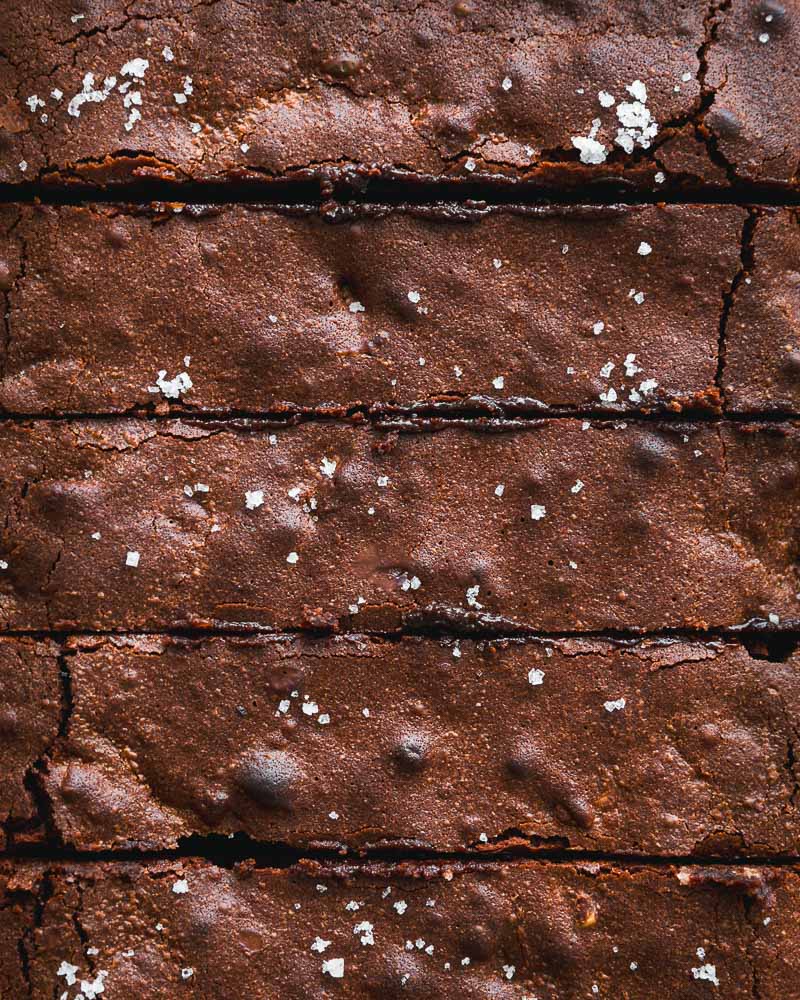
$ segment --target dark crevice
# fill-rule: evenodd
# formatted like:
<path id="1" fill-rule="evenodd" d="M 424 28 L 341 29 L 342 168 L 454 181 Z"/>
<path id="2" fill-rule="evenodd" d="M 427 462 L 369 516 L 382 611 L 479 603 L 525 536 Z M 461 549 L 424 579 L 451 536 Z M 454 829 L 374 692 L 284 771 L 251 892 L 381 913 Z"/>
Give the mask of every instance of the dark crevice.
<path id="1" fill-rule="evenodd" d="M 34 998 L 34 986 L 32 976 L 32 967 L 37 944 L 36 937 L 43 924 L 45 909 L 55 890 L 54 880 L 48 871 L 43 871 L 34 895 L 32 919 L 17 942 L 17 947 L 22 975 L 26 983 L 29 997 Z"/>
<path id="2" fill-rule="evenodd" d="M 35 808 L 36 821 L 33 825 L 35 829 L 43 829 L 47 843 L 58 845 L 61 841 L 53 813 L 52 804 L 46 790 L 43 778 L 57 744 L 66 738 L 74 706 L 72 691 L 71 675 L 68 664 L 68 657 L 72 652 L 65 652 L 63 648 L 58 660 L 60 691 L 60 713 L 56 733 L 38 757 L 30 764 L 23 778 L 23 784 Z M 7 832 L 7 839 L 10 849 L 14 850 L 16 830 L 12 827 Z M 32 833 L 27 824 L 24 832 L 28 834 Z"/>
<path id="3" fill-rule="evenodd" d="M 733 854 L 724 856 L 674 855 L 656 855 L 644 853 L 593 851 L 539 845 L 534 837 L 527 846 L 516 843 L 511 847 L 447 852 L 406 846 L 359 850 L 295 847 L 279 842 L 257 841 L 242 833 L 231 836 L 217 834 L 193 835 L 179 839 L 177 848 L 161 850 L 122 850 L 80 851 L 66 846 L 57 850 L 47 845 L 24 845 L 12 852 L 0 852 L 0 861 L 40 861 L 52 864 L 70 864 L 128 862 L 151 864 L 188 860 L 203 860 L 222 868 L 229 868 L 247 862 L 266 868 L 286 869 L 303 862 L 335 863 L 345 859 L 356 864 L 417 862 L 430 863 L 462 863 L 499 864 L 512 861 L 542 861 L 569 864 L 592 862 L 631 866 L 700 866 L 711 873 L 710 879 L 724 880 L 731 866 L 779 867 L 800 864 L 800 856 L 788 855 Z"/>
<path id="4" fill-rule="evenodd" d="M 275 627 L 241 624 L 98 629 L 77 627 L 48 629 L 1 629 L 0 638 L 28 638 L 59 643 L 67 648 L 64 664 L 71 653 L 70 640 L 152 637 L 192 641 L 199 641 L 217 638 L 350 638 L 401 643 L 404 639 L 416 638 L 447 642 L 461 639 L 475 641 L 539 640 L 543 642 L 574 639 L 601 640 L 621 645 L 634 645 L 644 641 L 670 643 L 678 641 L 713 643 L 733 643 L 743 645 L 753 658 L 784 663 L 800 645 L 800 630 L 775 626 L 765 620 L 753 620 L 746 625 L 730 627 L 641 629 L 608 629 L 550 631 L 485 620 L 438 622 L 410 619 L 393 630 L 320 628 L 308 627 Z M 61 671 L 64 690 L 62 720 L 65 735 L 72 709 L 72 698 L 68 670 Z M 765 649 L 772 650 L 772 655 L 762 655 Z"/>
<path id="5" fill-rule="evenodd" d="M 233 179 L 214 182 L 147 179 L 95 184 L 63 176 L 58 183 L 33 181 L 0 184 L 0 203 L 39 203 L 56 205 L 111 204 L 161 204 L 166 211 L 172 205 L 264 204 L 314 209 L 334 221 L 345 219 L 364 205 L 377 204 L 393 207 L 436 206 L 448 203 L 474 211 L 494 205 L 659 204 L 776 205 L 800 205 L 800 191 L 796 187 L 762 183 L 736 182 L 727 186 L 666 182 L 653 191 L 624 180 L 624 176 L 598 176 L 597 180 L 559 187 L 505 176 L 475 179 L 444 178 L 413 174 L 391 177 L 376 172 L 362 179 L 357 172 L 343 169 L 298 171 L 303 176 L 260 180 Z M 714 137 L 704 125 L 696 126 L 700 138 L 716 158 Z"/>
<path id="6" fill-rule="evenodd" d="M 548 405 L 519 397 L 502 400 L 489 397 L 469 397 L 462 399 L 409 404 L 383 403 L 345 405 L 322 403 L 315 406 L 278 409 L 199 409 L 182 404 L 159 407 L 134 407 L 119 411 L 18 412 L 0 411 L 0 424 L 63 423 L 78 421 L 115 422 L 127 419 L 161 424 L 177 421 L 206 425 L 216 430 L 271 430 L 318 422 L 341 423 L 371 427 L 379 430 L 432 431 L 451 426 L 500 432 L 518 430 L 556 420 L 588 420 L 598 424 L 639 423 L 674 424 L 776 423 L 800 418 L 800 412 L 785 410 L 720 410 L 707 405 L 681 405 L 678 401 L 655 403 L 647 410 Z"/>
<path id="7" fill-rule="evenodd" d="M 738 289 L 753 268 L 755 255 L 754 242 L 755 232 L 759 217 L 758 210 L 750 209 L 743 225 L 740 242 L 740 266 L 722 297 L 722 308 L 720 314 L 715 384 L 724 408 L 726 397 L 724 379 L 728 325 Z"/>

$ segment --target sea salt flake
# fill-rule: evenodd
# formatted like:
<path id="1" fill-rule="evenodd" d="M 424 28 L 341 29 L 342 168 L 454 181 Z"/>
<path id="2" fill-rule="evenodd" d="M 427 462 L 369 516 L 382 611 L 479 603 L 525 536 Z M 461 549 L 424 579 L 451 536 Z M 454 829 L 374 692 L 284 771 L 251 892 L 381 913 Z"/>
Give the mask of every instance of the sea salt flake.
<path id="1" fill-rule="evenodd" d="M 492 384 L 495 389 L 504 389 L 504 376 L 499 376 L 494 378 Z"/>
<path id="2" fill-rule="evenodd" d="M 360 935 L 360 941 L 363 946 L 374 945 L 374 925 L 368 921 L 363 921 L 355 926 L 353 932 L 356 935 Z"/>
<path id="3" fill-rule="evenodd" d="M 191 967 L 185 967 L 181 969 L 181 975 L 182 979 L 186 980 L 190 978 L 194 975 L 194 969 Z"/>
<path id="4" fill-rule="evenodd" d="M 332 941 L 323 939 L 321 937 L 317 936 L 309 948 L 313 952 L 322 953 L 331 945 Z"/>
<path id="5" fill-rule="evenodd" d="M 412 290 L 407 293 L 407 297 L 409 301 L 413 304 L 419 303 L 421 297 L 419 292 Z"/>
<path id="6" fill-rule="evenodd" d="M 496 497 L 502 497 L 504 493 L 505 488 L 504 484 L 498 484 L 495 488 L 494 493 Z"/>
<path id="7" fill-rule="evenodd" d="M 625 698 L 618 698 L 620 699 L 605 701 L 604 705 L 605 710 L 611 713 L 616 711 L 620 711 L 625 708 L 626 702 Z"/>
<path id="8" fill-rule="evenodd" d="M 72 965 L 66 961 L 62 961 L 56 973 L 57 977 L 64 977 L 68 986 L 74 985 L 77 981 L 76 974 L 79 970 L 79 966 Z"/>
<path id="9" fill-rule="evenodd" d="M 245 505 L 246 509 L 251 510 L 255 509 L 263 505 L 264 501 L 264 491 L 262 490 L 245 491 Z"/>
<path id="10" fill-rule="evenodd" d="M 477 584 L 466 589 L 466 600 L 468 605 L 477 609 L 480 610 L 483 606 L 477 599 L 480 589 L 480 585 Z"/>
<path id="11" fill-rule="evenodd" d="M 393 903 L 393 907 L 399 915 L 403 915 L 407 909 L 407 904 L 405 900 L 400 900 Z"/>
<path id="12" fill-rule="evenodd" d="M 326 458 L 328 457 L 323 457 L 320 466 L 320 470 L 325 477 L 332 478 L 337 466 L 337 461 Z"/>
<path id="13" fill-rule="evenodd" d="M 648 256 L 652 251 L 652 246 L 648 243 L 642 240 L 638 247 L 637 253 L 642 256 Z"/>
<path id="14" fill-rule="evenodd" d="M 603 321 L 599 321 L 594 323 L 592 328 L 593 334 L 597 336 L 601 334 L 605 328 L 605 325 Z"/>
<path id="15" fill-rule="evenodd" d="M 598 94 L 598 99 L 602 107 L 608 108 L 614 105 L 615 99 L 613 95 L 605 91 L 601 90 Z"/>
<path id="16" fill-rule="evenodd" d="M 174 60 L 174 54 L 172 50 L 169 46 L 165 46 L 162 50 L 162 56 L 166 62 L 170 62 Z"/>
<path id="17" fill-rule="evenodd" d="M 719 986 L 719 980 L 717 976 L 715 965 L 707 963 L 699 967 L 693 967 L 691 971 L 695 980 L 711 982 L 714 986 Z"/>
<path id="18" fill-rule="evenodd" d="M 511 90 L 513 85 L 513 82 L 510 77 L 506 76 L 503 80 L 501 84 L 503 90 L 507 92 Z"/>
<path id="19" fill-rule="evenodd" d="M 546 514 L 546 508 L 544 505 L 536 504 L 532 504 L 530 508 L 531 516 L 532 519 L 537 521 L 543 519 Z"/>
<path id="20" fill-rule="evenodd" d="M 188 884 L 188 880 L 184 879 L 179 879 L 174 882 L 172 886 L 172 892 L 176 894 L 184 894 L 188 893 L 189 889 Z"/>
<path id="21" fill-rule="evenodd" d="M 354 314 L 361 312 L 365 312 L 365 308 L 361 302 L 357 300 L 353 300 L 355 301 L 350 302 L 348 306 L 349 311 Z"/>
<path id="22" fill-rule="evenodd" d="M 572 494 L 577 494 L 581 492 L 585 485 L 581 479 L 577 479 L 574 485 L 570 489 Z"/>
<path id="23" fill-rule="evenodd" d="M 138 567 L 140 559 L 140 552 L 133 550 L 128 550 L 126 556 L 126 566 L 132 567 L 134 568 Z"/>
<path id="24" fill-rule="evenodd" d="M 344 958 L 335 958 L 328 960 L 324 960 L 322 964 L 322 970 L 323 974 L 327 974 L 333 978 L 342 978 L 344 975 Z"/>
<path id="25" fill-rule="evenodd" d="M 545 674 L 541 669 L 533 668 L 527 673 L 528 681 L 531 686 L 539 686 L 543 684 Z"/>

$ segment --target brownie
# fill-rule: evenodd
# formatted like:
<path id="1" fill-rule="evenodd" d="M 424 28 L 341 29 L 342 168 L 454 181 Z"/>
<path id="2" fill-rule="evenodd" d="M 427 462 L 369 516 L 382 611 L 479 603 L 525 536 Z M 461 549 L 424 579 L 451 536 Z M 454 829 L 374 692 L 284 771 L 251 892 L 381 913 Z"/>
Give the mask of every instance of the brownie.
<path id="1" fill-rule="evenodd" d="M 126 639 L 80 639 L 68 661 L 74 702 L 65 738 L 54 748 L 45 783 L 55 829 L 65 842 L 82 850 L 167 848 L 190 834 L 243 832 L 257 842 L 278 842 L 306 849 L 497 850 L 519 845 L 672 855 L 715 852 L 797 854 L 800 843 L 792 746 L 800 714 L 800 655 L 781 663 L 754 660 L 742 646 L 680 641 L 615 644 L 596 640 L 516 641 L 283 637 L 217 638 L 198 641 L 141 637 Z"/>
<path id="2" fill-rule="evenodd" d="M 716 404 L 717 349 L 723 297 L 740 268 L 740 236 L 746 213 L 737 207 L 699 206 L 524 209 L 471 212 L 446 208 L 411 211 L 373 209 L 338 227 L 311 213 L 297 215 L 232 206 L 198 217 L 187 210 L 159 223 L 150 216 L 88 206 L 80 208 L 6 207 L 3 217 L 18 220 L 6 244 L 10 285 L 8 327 L 0 385 L 0 405 L 15 412 L 107 412 L 162 404 L 205 410 L 273 411 L 324 406 L 335 409 L 445 403 L 523 411 L 562 407 L 617 411 Z"/>
<path id="3" fill-rule="evenodd" d="M 53 642 L 21 638 L 1 637 L 0 642 L 0 785 L 0 849 L 6 848 L 9 841 L 23 842 L 41 834 L 41 820 L 37 792 L 41 770 L 48 754 L 58 735 L 62 709 L 57 646 Z"/>
<path id="4" fill-rule="evenodd" d="M 800 96 L 800 4 L 797 0 L 725 3 L 725 15 L 716 19 L 713 42 L 706 51 L 707 71 L 705 75 L 705 89 L 713 91 L 714 99 L 704 117 L 702 127 L 711 135 L 717 158 L 724 163 L 730 175 L 751 182 L 799 182 L 798 163 L 800 151 L 800 116 L 797 112 Z"/>
<path id="5" fill-rule="evenodd" d="M 156 629 L 181 625 L 257 624 L 277 628 L 312 627 L 367 631 L 432 624 L 565 631 L 739 626 L 751 622 L 786 628 L 798 621 L 797 541 L 800 428 L 790 425 L 616 423 L 553 419 L 512 424 L 389 422 L 382 427 L 319 421 L 281 428 L 209 421 L 146 420 L 6 423 L 0 430 L 4 476 L 0 487 L 5 523 L 0 539 L 0 604 L 3 628 Z"/>
<path id="6" fill-rule="evenodd" d="M 131 176 L 208 179 L 248 176 L 263 179 L 306 172 L 342 172 L 351 166 L 391 174 L 475 176 L 503 173 L 556 184 L 619 176 L 653 186 L 664 180 L 659 146 L 687 133 L 701 151 L 703 166 L 692 165 L 689 175 L 713 183 L 739 179 L 793 184 L 800 138 L 797 115 L 800 37 L 797 2 L 756 4 L 658 0 L 602 5 L 544 0 L 436 0 L 423 4 L 389 0 L 308 3 L 166 0 L 104 0 L 8 0 L 1 30 L 0 180 L 20 181 L 59 171 L 58 178 Z"/>
<path id="7" fill-rule="evenodd" d="M 796 213 L 763 210 L 755 220 L 747 247 L 747 266 L 745 279 L 738 283 L 728 317 L 723 380 L 725 395 L 731 407 L 744 411 L 773 411 L 796 412 L 800 411 L 800 224 Z"/>
<path id="8" fill-rule="evenodd" d="M 753 998 L 780 1000 L 795 996 L 800 974 L 795 922 L 800 902 L 800 874 L 796 868 L 629 866 L 600 863 L 567 864 L 509 863 L 493 866 L 431 863 L 356 867 L 312 863 L 282 871 L 245 867 L 231 870 L 189 861 L 134 864 L 56 865 L 38 878 L 36 867 L 20 874 L 31 888 L 16 897 L 38 903 L 37 927 L 29 926 L 19 949 L 13 939 L 22 920 L 18 909 L 0 909 L 0 969 L 6 977 L 28 978 L 31 998 L 97 996 L 97 984 L 114 1000 L 152 1000 L 188 996 L 201 1000 L 242 997 L 264 1000 L 338 997 L 482 1000 L 553 1000 L 594 996 L 616 1000 Z"/>

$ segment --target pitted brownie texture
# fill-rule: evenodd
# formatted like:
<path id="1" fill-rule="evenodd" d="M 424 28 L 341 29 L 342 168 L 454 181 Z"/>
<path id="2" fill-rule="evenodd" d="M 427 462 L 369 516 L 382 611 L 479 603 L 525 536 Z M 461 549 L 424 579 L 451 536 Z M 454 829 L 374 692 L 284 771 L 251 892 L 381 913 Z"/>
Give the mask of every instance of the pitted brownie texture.
<path id="1" fill-rule="evenodd" d="M 0 909 L 0 989 L 7 995 L 27 979 L 32 1000 L 88 995 L 84 983 L 117 1000 L 169 1000 L 186 995 L 201 1000 L 241 997 L 265 1000 L 339 997 L 462 1000 L 597 997 L 607 1000 L 706 999 L 717 994 L 738 1000 L 751 1000 L 754 980 L 761 1000 L 788 1000 L 800 978 L 798 951 L 793 945 L 800 894 L 797 868 L 615 866 L 609 863 L 468 865 L 432 863 L 355 867 L 309 864 L 283 871 L 241 866 L 234 871 L 189 861 L 140 864 L 51 865 L 45 873 L 33 866 L 11 875 L 13 906 Z"/>
<path id="2" fill-rule="evenodd" d="M 316 421 L 279 429 L 231 423 L 150 420 L 10 423 L 0 429 L 5 474 L 0 488 L 5 524 L 0 538 L 2 623 L 5 628 L 157 629 L 185 624 L 251 623 L 275 628 L 392 629 L 415 623 L 563 631 L 720 627 L 770 623 L 785 628 L 797 622 L 798 428 L 788 425 L 606 423 L 561 419 L 510 425 L 402 423 L 377 427 Z"/>
<path id="3" fill-rule="evenodd" d="M 55 828 L 66 843 L 84 850 L 163 849 L 192 834 L 245 834 L 254 840 L 314 848 L 496 851 L 516 844 L 665 855 L 715 852 L 796 854 L 800 843 L 794 770 L 785 761 L 800 711 L 799 659 L 778 663 L 753 659 L 741 645 L 661 640 L 619 645 L 595 640 L 519 641 L 281 637 L 217 638 L 199 641 L 143 637 L 78 640 L 67 658 L 73 701 L 66 737 L 55 746 L 44 783 Z"/>
<path id="4" fill-rule="evenodd" d="M 744 209 L 723 206 L 595 207 L 471 211 L 467 209 L 365 210 L 336 226 L 313 213 L 299 214 L 232 206 L 195 215 L 189 210 L 154 217 L 98 207 L 7 207 L 3 210 L 9 315 L 0 386 L 0 406 L 17 413 L 112 412 L 155 403 L 214 411 L 401 406 L 442 403 L 529 412 L 566 407 L 618 412 L 716 405 L 717 348 L 724 297 L 739 271 Z"/>
<path id="5" fill-rule="evenodd" d="M 499 172 L 557 183 L 606 177 L 637 179 L 656 189 L 664 171 L 658 147 L 685 133 L 698 142 L 703 161 L 677 173 L 713 183 L 742 179 L 789 185 L 796 177 L 798 147 L 798 3 L 629 2 L 603 5 L 542 0 L 435 0 L 425 3 L 365 0 L 290 3 L 280 0 L 249 4 L 228 0 L 206 3 L 168 0 L 13 2 L 2 21 L 0 180 L 19 181 L 61 170 L 60 179 L 82 176 L 152 176 L 199 179 L 244 176 L 263 178 L 325 168 L 355 167 L 466 177 Z"/>

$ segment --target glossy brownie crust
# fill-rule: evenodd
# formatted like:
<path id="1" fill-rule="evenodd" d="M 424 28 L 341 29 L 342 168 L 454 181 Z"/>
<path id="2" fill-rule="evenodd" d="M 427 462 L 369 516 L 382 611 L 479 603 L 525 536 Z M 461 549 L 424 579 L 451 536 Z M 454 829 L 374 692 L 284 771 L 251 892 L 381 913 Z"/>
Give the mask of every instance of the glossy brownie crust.
<path id="1" fill-rule="evenodd" d="M 708 4 L 707 0 L 556 4 L 543 0 L 436 0 L 426 3 L 372 0 L 312 3 L 161 0 L 91 2 L 84 0 L 11 0 L 0 28 L 1 180 L 20 181 L 61 169 L 63 176 L 154 176 L 201 179 L 248 175 L 260 178 L 352 165 L 415 173 L 469 177 L 495 171 L 557 183 L 623 175 L 651 186 L 658 173 L 722 184 L 739 180 L 784 184 L 795 182 L 800 134 L 797 110 L 800 21 L 797 0 Z M 579 163 L 579 149 L 589 139 L 589 163 Z"/>
<path id="2" fill-rule="evenodd" d="M 279 429 L 195 421 L 128 421 L 6 423 L 0 431 L 0 453 L 5 471 L 0 490 L 6 523 L 0 536 L 2 623 L 7 628 L 148 630 L 183 624 L 253 623 L 280 628 L 309 626 L 364 631 L 428 623 L 553 631 L 733 626 L 755 621 L 784 628 L 797 622 L 798 429 L 792 425 L 618 424 L 557 420 L 498 428 L 449 424 L 439 431 L 315 422 Z"/>
<path id="3" fill-rule="evenodd" d="M 716 405 L 719 330 L 724 298 L 741 267 L 740 242 L 746 211 L 728 206 L 615 207 L 477 211 L 453 206 L 414 210 L 364 209 L 336 226 L 311 211 L 300 214 L 235 206 L 154 216 L 93 207 L 5 207 L 0 212 L 6 235 L 0 253 L 5 262 L 8 316 L 0 383 L 0 406 L 14 413 L 119 412 L 137 406 L 170 405 L 199 410 L 276 411 L 290 409 L 407 406 L 443 403 L 514 412 L 563 407 L 609 412 Z M 162 369 L 168 382 L 185 370 L 192 387 L 165 390 L 156 383 Z"/>
<path id="4" fill-rule="evenodd" d="M 793 751 L 800 712 L 800 657 L 779 663 L 753 659 L 740 645 L 656 641 L 615 645 L 598 641 L 486 641 L 414 639 L 215 638 L 200 642 L 144 637 L 76 640 L 67 658 L 73 704 L 64 738 L 54 747 L 43 783 L 55 831 L 68 844 L 83 850 L 162 849 L 191 834 L 243 832 L 253 839 L 308 848 L 466 850 L 493 851 L 517 845 L 672 855 L 715 852 L 797 854 L 800 844 Z"/>
<path id="5" fill-rule="evenodd" d="M 703 1000 L 718 993 L 734 1000 L 751 1000 L 755 981 L 761 1000 L 783 1000 L 794 995 L 800 968 L 794 941 L 800 897 L 800 875 L 795 868 L 689 868 L 615 867 L 609 864 L 398 865 L 355 868 L 307 864 L 291 870 L 222 869 L 198 862 L 185 864 L 54 866 L 46 873 L 31 865 L 6 876 L 6 907 L 0 910 L 0 991 L 5 995 L 25 981 L 34 1000 L 65 994 L 72 1000 L 83 982 L 100 983 L 114 1000 L 159 1000 L 187 995 L 200 1000 L 245 996 L 257 1000 L 299 1000 L 310 997 L 517 1000 L 533 997 L 549 1000 L 597 996 L 611 1000 L 654 1000 L 666 997 Z"/>

